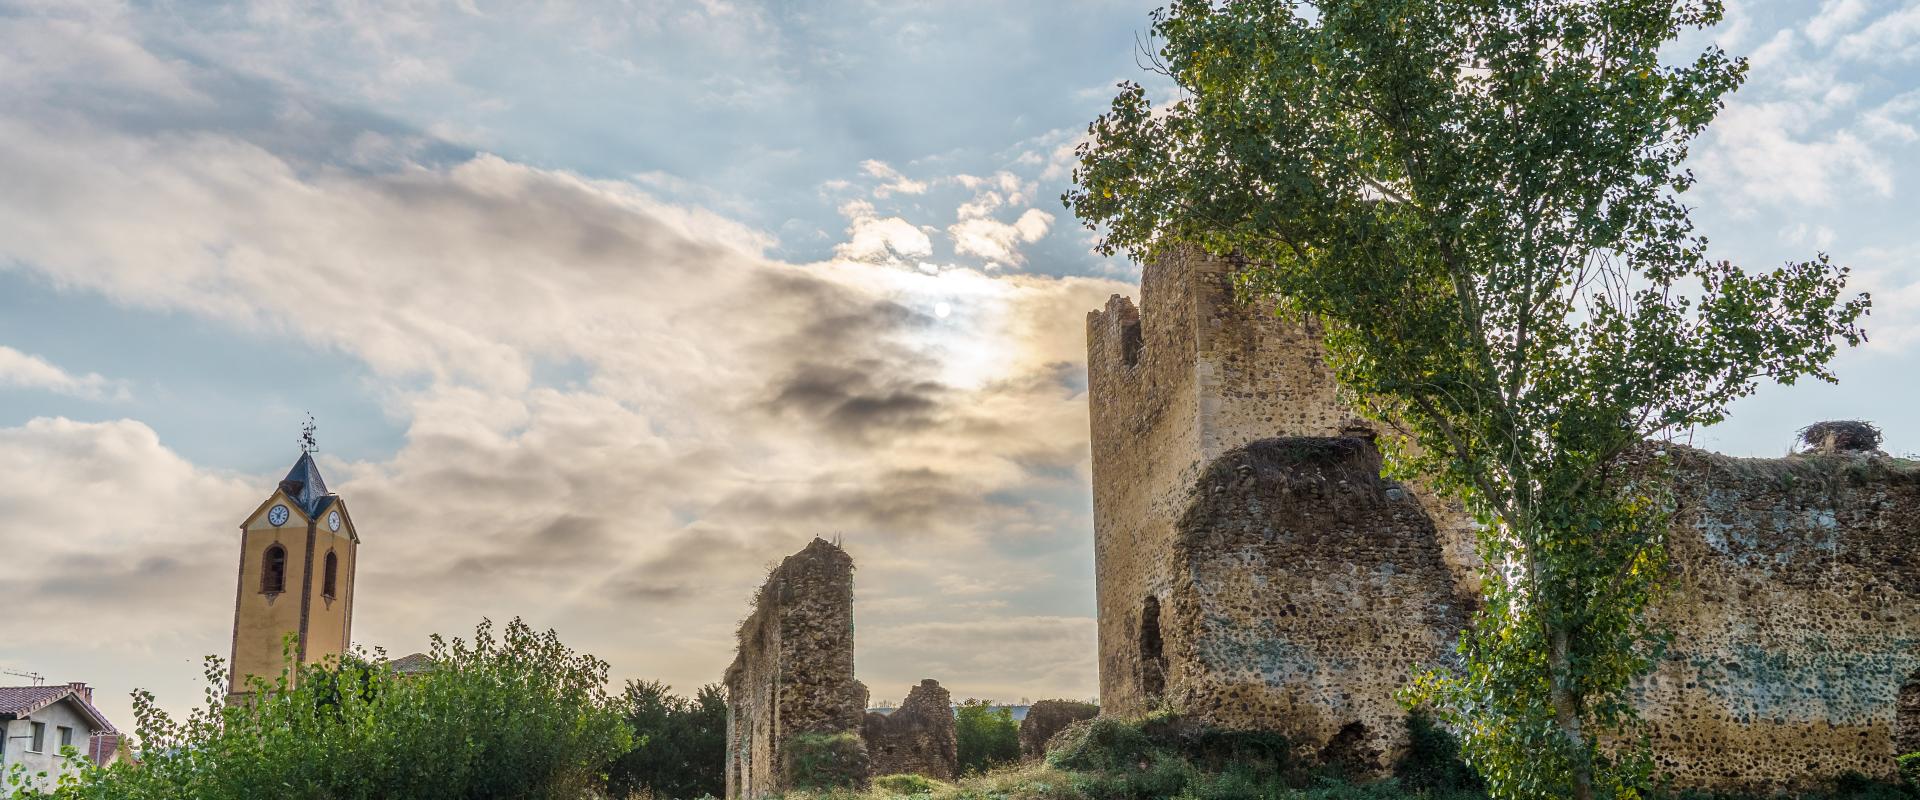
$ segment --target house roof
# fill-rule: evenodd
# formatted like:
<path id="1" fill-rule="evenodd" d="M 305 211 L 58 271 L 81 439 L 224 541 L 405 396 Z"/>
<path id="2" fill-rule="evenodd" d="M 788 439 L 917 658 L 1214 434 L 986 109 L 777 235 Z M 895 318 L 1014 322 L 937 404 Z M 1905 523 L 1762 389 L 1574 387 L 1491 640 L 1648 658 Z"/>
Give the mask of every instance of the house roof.
<path id="1" fill-rule="evenodd" d="M 401 675 L 412 675 L 435 671 L 436 665 L 431 657 L 423 653 L 416 653 L 392 661 L 390 665 L 395 673 Z"/>
<path id="2" fill-rule="evenodd" d="M 123 753 L 123 745 L 128 744 L 127 739 L 117 732 L 95 733 L 89 740 L 87 758 L 96 765 L 105 765 L 119 757 L 137 763 L 130 749 Z"/>
<path id="3" fill-rule="evenodd" d="M 100 711 L 94 707 L 71 686 L 0 687 L 0 719 L 15 719 L 35 713 L 68 698 L 94 725 L 97 730 L 110 732 L 116 730 Z"/>
<path id="4" fill-rule="evenodd" d="M 310 453 L 302 452 L 300 457 L 280 484 L 280 488 L 299 505 L 309 518 L 317 518 L 320 513 L 333 499 Z"/>

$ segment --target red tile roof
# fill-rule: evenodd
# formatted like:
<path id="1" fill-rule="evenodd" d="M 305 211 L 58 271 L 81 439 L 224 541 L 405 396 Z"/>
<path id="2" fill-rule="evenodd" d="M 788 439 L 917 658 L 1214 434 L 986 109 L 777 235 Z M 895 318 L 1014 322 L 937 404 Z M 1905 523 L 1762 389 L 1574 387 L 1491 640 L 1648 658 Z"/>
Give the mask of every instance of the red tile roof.
<path id="1" fill-rule="evenodd" d="M 34 713 L 64 699 L 69 699 L 92 720 L 99 731 L 112 732 L 116 730 L 101 712 L 70 685 L 58 686 L 0 687 L 0 718 L 17 718 Z"/>

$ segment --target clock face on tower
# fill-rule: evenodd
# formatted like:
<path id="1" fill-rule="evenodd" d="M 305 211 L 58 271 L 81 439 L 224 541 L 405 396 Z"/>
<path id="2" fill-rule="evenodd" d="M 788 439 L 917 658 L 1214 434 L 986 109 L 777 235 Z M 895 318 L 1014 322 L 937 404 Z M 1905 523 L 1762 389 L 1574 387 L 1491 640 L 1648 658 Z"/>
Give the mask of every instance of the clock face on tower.
<path id="1" fill-rule="evenodd" d="M 284 505 L 275 505 L 269 510 L 268 519 L 271 524 L 275 526 L 280 526 L 286 523 L 289 517 L 289 509 Z"/>
<path id="2" fill-rule="evenodd" d="M 340 528 L 341 524 L 341 518 L 338 510 L 330 513 L 327 519 L 329 530 L 337 532 Z"/>

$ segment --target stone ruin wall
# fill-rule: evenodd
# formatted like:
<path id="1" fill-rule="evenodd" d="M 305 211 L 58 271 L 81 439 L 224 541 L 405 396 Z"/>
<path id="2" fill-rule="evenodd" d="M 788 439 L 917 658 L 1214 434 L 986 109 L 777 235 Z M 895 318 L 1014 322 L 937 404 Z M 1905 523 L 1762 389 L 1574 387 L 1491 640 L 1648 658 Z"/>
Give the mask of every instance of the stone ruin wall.
<path id="1" fill-rule="evenodd" d="M 1301 358 L 1314 333 L 1294 325 L 1239 326 L 1215 310 L 1230 307 L 1231 291 L 1224 263 L 1184 255 L 1167 269 L 1147 269 L 1142 287 L 1143 316 L 1128 299 L 1115 295 L 1103 310 L 1088 314 L 1089 390 L 1094 480 L 1101 696 L 1107 713 L 1131 715 L 1147 712 L 1165 689 L 1166 668 L 1142 662 L 1138 643 L 1150 599 L 1164 605 L 1183 569 L 1162 557 L 1174 548 L 1177 521 L 1184 512 L 1187 492 L 1214 457 L 1237 445 L 1281 431 L 1302 435 L 1335 435 L 1347 425 L 1350 417 L 1334 398 L 1332 380 L 1319 360 Z M 1165 651 L 1183 648 L 1185 630 L 1160 624 Z"/>
<path id="2" fill-rule="evenodd" d="M 933 679 L 926 679 L 911 689 L 902 705 L 886 714 L 871 712 L 866 714 L 863 729 L 874 775 L 914 774 L 942 780 L 952 780 L 958 773 L 956 723 L 950 693 Z"/>
<path id="3" fill-rule="evenodd" d="M 1669 541 L 1670 587 L 1653 616 L 1674 634 L 1667 655 L 1640 689 L 1638 702 L 1649 725 L 1658 771 L 1672 773 L 1680 785 L 1769 792 L 1785 785 L 1808 788 L 1822 777 L 1854 772 L 1882 779 L 1894 776 L 1894 755 L 1920 750 L 1920 709 L 1899 714 L 1900 698 L 1920 696 L 1920 466 L 1875 453 L 1817 453 L 1777 459 L 1742 459 L 1674 446 L 1676 513 Z"/>
<path id="4" fill-rule="evenodd" d="M 1404 735 L 1392 697 L 1412 665 L 1444 663 L 1478 593 L 1471 524 L 1458 509 L 1420 489 L 1362 477 L 1349 456 L 1288 464 L 1276 457 L 1313 439 L 1350 434 L 1364 442 L 1366 425 L 1340 404 L 1313 330 L 1232 304 L 1226 263 L 1178 254 L 1144 269 L 1141 310 L 1117 295 L 1088 319 L 1101 691 L 1105 713 L 1135 716 L 1167 697 L 1193 715 L 1227 727 L 1286 729 L 1307 752 L 1392 758 Z M 1920 738 L 1920 720 L 1897 721 L 1896 705 L 1920 706 L 1920 687 L 1913 686 L 1920 524 L 1907 468 L 1847 472 L 1847 481 L 1780 480 L 1819 461 L 1806 457 L 1754 462 L 1697 453 L 1686 460 L 1671 548 L 1676 577 L 1657 617 L 1676 632 L 1675 646 L 1640 696 L 1665 769 L 1684 787 L 1746 788 L 1807 783 L 1848 770 L 1890 776 L 1895 741 Z"/>
<path id="5" fill-rule="evenodd" d="M 786 790 L 781 746 L 797 734 L 860 733 L 868 692 L 854 677 L 852 559 L 839 547 L 818 538 L 772 571 L 758 593 L 753 612 L 739 628 L 739 650 L 724 679 L 729 705 L 725 774 L 728 800 L 750 800 Z"/>
<path id="6" fill-rule="evenodd" d="M 1079 701 L 1048 699 L 1033 703 L 1020 723 L 1018 733 L 1023 759 L 1038 760 L 1044 756 L 1047 744 L 1053 737 L 1073 723 L 1097 717 L 1101 709 L 1098 705 Z"/>
<path id="7" fill-rule="evenodd" d="M 1235 558 L 1259 558 L 1252 551 L 1210 552 L 1183 545 L 1182 521 L 1203 497 L 1197 485 L 1234 448 L 1278 437 L 1324 438 L 1366 432 L 1371 426 L 1339 401 L 1314 328 L 1234 304 L 1229 262 L 1181 251 L 1143 269 L 1140 308 L 1119 295 L 1088 316 L 1090 421 L 1092 431 L 1101 696 L 1104 713 L 1135 716 L 1176 694 L 1220 700 L 1192 707 L 1221 725 L 1264 728 L 1270 718 L 1258 709 L 1274 700 L 1243 697 L 1241 692 L 1265 692 L 1253 683 L 1228 691 L 1219 676 L 1192 659 L 1230 647 L 1223 639 L 1273 623 L 1243 597 L 1233 596 L 1250 588 L 1231 584 Z M 1451 576 L 1421 590 L 1423 595 L 1473 597 L 1472 528 L 1464 515 L 1418 487 L 1397 487 L 1440 523 L 1437 543 Z M 1203 632 L 1213 640 L 1204 644 L 1192 638 Z M 1196 582 L 1198 571 L 1215 576 Z"/>
<path id="8" fill-rule="evenodd" d="M 1290 437 L 1255 441 L 1216 459 L 1199 482 L 1191 504 L 1179 524 L 1180 539 L 1173 557 L 1191 578 L 1175 590 L 1173 625 L 1192 631 L 1190 647 L 1171 658 L 1184 673 L 1170 701 L 1217 726 L 1279 730 L 1307 751 L 1357 774 L 1383 773 L 1406 744 L 1405 711 L 1393 697 L 1411 675 L 1452 664 L 1454 633 L 1465 627 L 1472 611 L 1454 596 L 1454 582 L 1431 520 L 1408 488 L 1380 477 L 1381 458 L 1370 439 L 1356 436 L 1335 438 Z"/>

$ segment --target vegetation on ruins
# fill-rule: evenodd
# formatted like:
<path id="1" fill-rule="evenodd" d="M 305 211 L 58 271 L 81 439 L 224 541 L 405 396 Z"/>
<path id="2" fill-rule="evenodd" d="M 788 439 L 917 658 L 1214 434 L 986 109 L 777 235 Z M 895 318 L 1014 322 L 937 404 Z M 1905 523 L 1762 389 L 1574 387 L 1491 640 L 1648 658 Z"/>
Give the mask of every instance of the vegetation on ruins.
<path id="1" fill-rule="evenodd" d="M 782 744 L 780 755 L 785 785 L 800 790 L 847 790 L 867 787 L 870 776 L 869 756 L 864 742 L 857 732 L 822 733 L 808 732 L 789 736 Z"/>
<path id="2" fill-rule="evenodd" d="M 1393 779 L 1360 783 L 1315 760 L 1298 758 L 1285 738 L 1274 733 L 1224 731 L 1194 724 L 1164 710 L 1135 721 L 1104 717 L 1075 723 L 1053 740 L 1044 759 L 1003 766 L 948 783 L 907 775 L 877 777 L 868 788 L 789 792 L 786 800 L 890 800 L 897 797 L 932 800 L 1225 800 L 1484 800 L 1488 795 L 1476 776 L 1459 760 L 1457 746 L 1448 733 L 1414 714 L 1407 718 L 1412 745 L 1395 766 Z M 1920 790 L 1847 777 L 1820 794 L 1774 795 L 1771 800 L 1917 800 Z M 1664 796 L 1662 800 L 1750 800 L 1754 797 L 1692 795 Z"/>
<path id="3" fill-rule="evenodd" d="M 1843 296 L 1847 270 L 1820 256 L 1756 275 L 1710 259 L 1680 197 L 1694 181 L 1683 165 L 1689 147 L 1744 78 L 1746 63 L 1711 45 L 1682 63 L 1664 63 L 1660 53 L 1687 31 L 1712 27 L 1723 16 L 1719 0 L 1491 0 L 1435 3 L 1428 0 L 1182 0 L 1154 13 L 1152 66 L 1179 86 L 1179 97 L 1156 109 L 1143 86 L 1126 83 L 1078 151 L 1077 186 L 1062 199 L 1101 236 L 1100 250 L 1147 260 L 1171 247 L 1194 246 L 1243 261 L 1242 288 L 1323 327 L 1331 367 L 1359 410 L 1386 425 L 1393 467 L 1461 500 L 1482 524 L 1479 551 L 1492 571 L 1482 612 L 1462 639 L 1463 671 L 1426 677 L 1408 695 L 1463 735 L 1463 751 L 1495 797 L 1632 797 L 1655 780 L 1626 690 L 1658 657 L 1659 637 L 1642 615 L 1662 585 L 1666 514 L 1662 450 L 1642 443 L 1715 422 L 1762 380 L 1833 379 L 1825 366 L 1841 342 L 1858 344 L 1868 298 Z"/>
<path id="4" fill-rule="evenodd" d="M 270 681 L 249 679 L 250 694 L 226 700 L 227 670 L 219 658 L 207 659 L 206 706 L 177 721 L 159 709 L 150 693 L 135 694 L 141 764 L 89 770 L 50 794 L 59 800 L 216 800 L 390 798 L 441 800 L 500 798 L 571 800 L 600 796 L 608 764 L 631 748 L 632 738 L 618 706 L 604 691 L 608 664 L 566 648 L 552 631 L 537 633 L 516 618 L 497 637 L 490 622 L 481 622 L 471 640 L 433 638 L 433 670 L 411 675 L 396 674 L 388 662 L 357 655 L 338 664 L 306 666 Z"/>
<path id="5" fill-rule="evenodd" d="M 968 699 L 956 708 L 955 731 L 958 771 L 962 775 L 983 772 L 997 766 L 1016 762 L 1020 759 L 1019 724 L 1014 720 L 1011 707 L 997 706 L 990 700 Z"/>
<path id="6" fill-rule="evenodd" d="M 644 792 L 659 800 L 674 798 L 689 800 L 703 796 L 725 796 L 724 770 L 727 722 L 727 709 L 723 688 L 716 684 L 702 686 L 692 698 L 672 694 L 668 685 L 655 681 L 629 681 L 615 704 L 633 737 L 633 748 L 613 761 L 608 770 L 608 794 L 619 799 Z"/>

